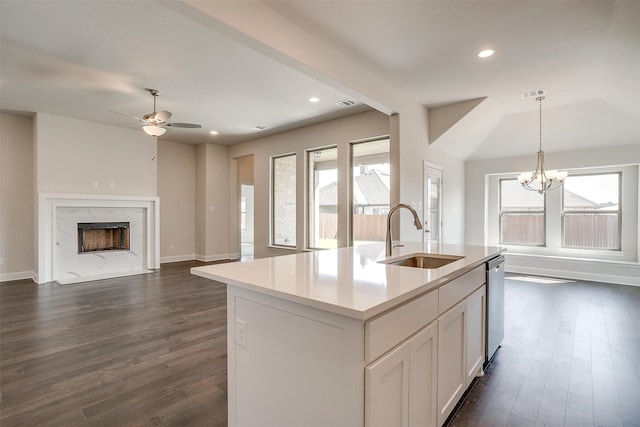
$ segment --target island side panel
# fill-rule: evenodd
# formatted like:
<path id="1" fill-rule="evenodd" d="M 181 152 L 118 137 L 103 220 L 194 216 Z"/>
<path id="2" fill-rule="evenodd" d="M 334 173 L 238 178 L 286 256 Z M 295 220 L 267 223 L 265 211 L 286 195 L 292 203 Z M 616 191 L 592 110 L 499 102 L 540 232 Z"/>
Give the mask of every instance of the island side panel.
<path id="1" fill-rule="evenodd" d="M 228 285 L 228 370 L 229 426 L 364 426 L 364 322 Z"/>

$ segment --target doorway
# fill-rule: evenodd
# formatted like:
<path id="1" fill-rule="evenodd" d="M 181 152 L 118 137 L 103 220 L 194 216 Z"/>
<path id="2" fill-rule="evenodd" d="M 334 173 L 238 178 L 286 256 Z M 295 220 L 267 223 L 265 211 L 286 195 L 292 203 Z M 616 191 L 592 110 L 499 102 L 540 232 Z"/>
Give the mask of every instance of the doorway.
<path id="1" fill-rule="evenodd" d="M 443 171 L 441 166 L 424 161 L 424 191 L 423 220 L 425 235 L 425 243 L 438 244 L 442 242 L 442 173 Z"/>
<path id="2" fill-rule="evenodd" d="M 238 194 L 238 230 L 240 249 L 240 261 L 248 261 L 254 259 L 254 155 L 250 155 L 237 159 L 237 182 L 239 183 Z"/>
<path id="3" fill-rule="evenodd" d="M 241 248 L 241 260 L 251 260 L 254 256 L 254 185 L 241 184 L 240 222 Z"/>

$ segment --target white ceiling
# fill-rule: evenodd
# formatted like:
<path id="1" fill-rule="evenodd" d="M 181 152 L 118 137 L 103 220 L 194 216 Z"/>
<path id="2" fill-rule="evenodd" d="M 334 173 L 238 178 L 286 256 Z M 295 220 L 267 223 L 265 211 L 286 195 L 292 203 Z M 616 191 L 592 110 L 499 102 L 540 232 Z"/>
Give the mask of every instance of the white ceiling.
<path id="1" fill-rule="evenodd" d="M 538 105 L 533 99 L 521 100 L 519 93 L 543 87 L 548 93 L 543 105 L 543 144 L 546 152 L 640 143 L 640 1 L 319 1 L 265 1 L 272 9 L 361 64 L 429 109 L 476 98 L 487 98 L 434 142 L 434 146 L 462 158 L 485 158 L 529 154 L 537 149 Z M 18 2 L 1 0 L 1 108 L 6 110 L 37 111 L 110 124 L 123 123 L 127 119 L 104 111 L 110 109 L 140 117 L 152 110 L 152 99 L 142 88 L 151 87 L 161 90 L 157 108 L 172 111 L 174 121 L 203 124 L 202 131 L 172 129 L 165 134 L 168 139 L 192 144 L 207 141 L 230 144 L 301 125 L 366 109 L 364 105 L 345 110 L 334 103 L 349 96 L 265 56 L 162 4 L 146 1 L 74 1 Z M 476 57 L 477 52 L 490 46 L 498 53 L 485 60 Z M 262 124 L 270 129 L 259 134 L 250 127 Z M 307 100 L 312 94 L 322 98 L 319 104 L 310 104 Z M 207 134 L 211 128 L 221 132 L 216 138 Z"/>
<path id="2" fill-rule="evenodd" d="M 47 113 L 107 124 L 136 127 L 136 121 L 105 111 L 109 109 L 137 117 L 153 111 L 153 98 L 143 88 L 159 89 L 157 109 L 172 111 L 171 121 L 202 124 L 202 130 L 170 128 L 164 137 L 174 141 L 197 144 L 208 141 L 220 144 L 230 144 L 325 119 L 351 114 L 370 109 L 362 103 L 346 109 L 335 104 L 349 96 L 254 51 L 160 4 L 147 1 L 0 1 L 1 109 L 8 110 Z M 314 104 L 307 100 L 315 95 L 322 100 Z M 266 126 L 268 130 L 258 131 L 251 128 L 257 125 Z M 220 133 L 214 137 L 209 134 L 212 129 Z"/>

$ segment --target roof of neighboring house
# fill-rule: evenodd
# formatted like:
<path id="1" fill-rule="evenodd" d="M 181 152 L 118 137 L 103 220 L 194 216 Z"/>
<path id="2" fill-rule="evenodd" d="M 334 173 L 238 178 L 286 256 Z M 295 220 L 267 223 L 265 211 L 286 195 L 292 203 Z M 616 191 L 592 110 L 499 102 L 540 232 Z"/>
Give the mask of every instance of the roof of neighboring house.
<path id="1" fill-rule="evenodd" d="M 596 209 L 601 207 L 599 203 L 594 202 L 576 194 L 568 190 L 564 190 L 564 202 L 565 206 L 577 207 L 589 209 Z"/>
<path id="2" fill-rule="evenodd" d="M 358 205 L 388 205 L 390 194 L 390 179 L 389 174 L 376 169 L 374 169 L 356 177 L 353 191 L 354 197 L 354 203 Z M 320 197 L 320 206 L 336 205 L 337 201 L 337 182 L 334 182 L 319 189 Z"/>
<path id="3" fill-rule="evenodd" d="M 506 185 L 502 187 L 503 190 L 502 199 L 510 210 L 526 210 L 534 208 L 541 207 L 544 202 L 544 200 L 540 194 L 536 192 L 523 189 L 519 184 L 517 185 Z M 590 200 L 575 193 L 568 190 L 564 190 L 564 204 L 575 208 L 584 209 L 593 209 L 606 208 L 598 203 Z M 561 188 L 556 191 L 562 191 Z"/>

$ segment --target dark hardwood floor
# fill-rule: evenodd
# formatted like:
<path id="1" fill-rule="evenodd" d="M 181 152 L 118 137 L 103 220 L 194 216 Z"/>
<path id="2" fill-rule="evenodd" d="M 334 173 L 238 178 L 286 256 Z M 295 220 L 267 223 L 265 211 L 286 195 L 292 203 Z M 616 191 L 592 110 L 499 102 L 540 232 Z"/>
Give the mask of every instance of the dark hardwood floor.
<path id="1" fill-rule="evenodd" d="M 555 283 L 541 278 L 528 278 L 517 275 L 508 275 L 505 285 L 506 314 L 506 332 L 503 344 L 483 377 L 477 379 L 458 412 L 451 420 L 448 426 L 628 426 L 640 426 L 640 287 L 625 286 L 588 282 Z M 546 283 L 534 283 L 528 279 L 539 280 Z"/>
<path id="2" fill-rule="evenodd" d="M 189 275 L 190 263 L 165 264 L 158 273 L 63 286 L 55 284 L 36 285 L 29 281 L 0 283 L 0 425 L 4 427 L 22 425 L 45 426 L 122 426 L 127 425 L 226 426 L 226 302 L 224 285 Z M 506 339 L 484 377 L 478 379 L 451 420 L 449 426 L 640 426 L 640 288 L 584 282 L 558 283 L 532 283 L 509 276 L 506 286 Z"/>
<path id="3" fill-rule="evenodd" d="M 30 280 L 0 283 L 0 426 L 117 426 L 130 425 L 223 426 L 227 424 L 226 399 L 226 290 L 224 285 L 190 275 L 189 267 L 203 263 L 166 263 L 158 273 L 61 286 L 57 284 L 34 285 Z"/>

